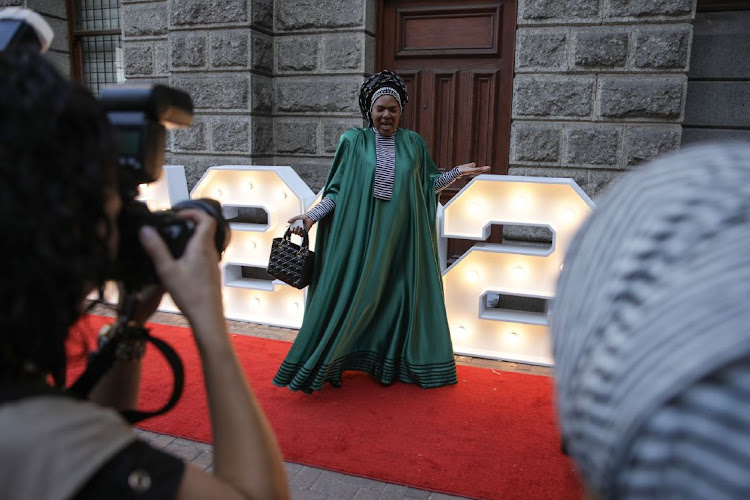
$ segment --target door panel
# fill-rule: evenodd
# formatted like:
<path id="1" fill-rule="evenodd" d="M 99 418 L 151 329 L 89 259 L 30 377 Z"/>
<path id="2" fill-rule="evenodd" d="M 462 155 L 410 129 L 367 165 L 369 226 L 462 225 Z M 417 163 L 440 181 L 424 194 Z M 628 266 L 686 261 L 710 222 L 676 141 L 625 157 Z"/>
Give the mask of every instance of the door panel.
<path id="1" fill-rule="evenodd" d="M 458 0 L 381 0 L 379 7 L 377 69 L 393 70 L 405 79 L 410 99 L 404 111 L 402 126 L 417 131 L 428 143 L 432 157 L 441 170 L 449 170 L 456 165 L 473 161 L 480 165 L 490 164 L 494 174 L 508 174 L 508 165 L 516 9 L 516 0 L 497 1 L 477 0 L 470 3 Z M 450 240 L 449 255 L 461 254 L 472 245 L 472 241 Z M 441 202 L 446 203 L 468 180 L 459 180 L 442 193 Z M 501 242 L 501 229 L 496 228 L 490 241 Z"/>

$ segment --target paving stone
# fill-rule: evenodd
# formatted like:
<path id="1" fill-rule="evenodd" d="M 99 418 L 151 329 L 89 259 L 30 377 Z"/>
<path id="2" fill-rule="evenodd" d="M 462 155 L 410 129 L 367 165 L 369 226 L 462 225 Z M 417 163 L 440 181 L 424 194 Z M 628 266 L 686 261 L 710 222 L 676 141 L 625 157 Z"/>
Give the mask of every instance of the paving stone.
<path id="1" fill-rule="evenodd" d="M 202 451 L 191 463 L 195 465 L 204 470 L 207 469 L 213 465 L 214 457 L 212 451 Z"/>
<path id="2" fill-rule="evenodd" d="M 298 472 L 302 469 L 302 466 L 298 464 L 287 462 L 285 462 L 284 465 L 286 472 L 287 480 L 290 484 L 296 476 Z"/>
<path id="3" fill-rule="evenodd" d="M 381 494 L 381 491 L 372 490 L 364 488 L 360 488 L 357 492 L 353 498 L 353 500 L 378 500 Z"/>
<path id="4" fill-rule="evenodd" d="M 345 498 L 353 498 L 360 489 L 356 486 L 330 479 L 324 471 L 310 488 L 313 491 L 333 496 L 333 495 Z"/>
<path id="5" fill-rule="evenodd" d="M 296 475 L 292 482 L 292 486 L 299 488 L 309 488 L 315 483 L 322 473 L 322 470 L 316 469 L 310 467 L 304 466 Z"/>
<path id="6" fill-rule="evenodd" d="M 409 487 L 406 493 L 406 499 L 429 499 L 433 493 L 429 491 L 420 489 L 413 488 Z"/>
<path id="7" fill-rule="evenodd" d="M 290 489 L 291 495 L 293 500 L 330 500 L 330 496 L 306 489 L 302 489 L 293 487 Z"/>
<path id="8" fill-rule="evenodd" d="M 388 484 L 384 489 L 380 496 L 379 500 L 401 500 L 405 498 L 408 487 L 400 485 Z"/>
<path id="9" fill-rule="evenodd" d="M 157 449 L 162 449 L 174 441 L 174 437 L 166 435 L 159 435 L 150 441 L 151 446 Z"/>
<path id="10" fill-rule="evenodd" d="M 163 450 L 173 455 L 182 459 L 187 462 L 191 462 L 199 456 L 205 450 L 200 449 L 196 444 L 191 442 L 187 443 L 182 442 L 178 442 L 175 440 L 165 446 Z"/>

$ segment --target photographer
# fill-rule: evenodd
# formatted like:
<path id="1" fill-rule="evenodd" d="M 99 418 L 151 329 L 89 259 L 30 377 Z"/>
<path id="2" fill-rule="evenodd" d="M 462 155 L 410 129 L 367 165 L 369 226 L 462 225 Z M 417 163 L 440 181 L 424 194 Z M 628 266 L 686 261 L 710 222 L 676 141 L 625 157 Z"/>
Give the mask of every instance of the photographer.
<path id="1" fill-rule="evenodd" d="M 143 443 L 115 409 L 132 407 L 137 398 L 141 351 L 136 344 L 126 355 L 119 355 L 114 366 L 95 388 L 89 401 L 75 399 L 64 392 L 66 367 L 65 344 L 69 329 L 85 310 L 85 296 L 103 285 L 118 248 L 117 218 L 122 202 L 118 196 L 112 130 L 95 99 L 85 89 L 64 79 L 46 60 L 30 50 L 0 53 L 0 255 L 4 268 L 0 294 L 0 478 L 4 498 L 20 499 L 69 498 L 287 498 L 288 491 L 280 452 L 267 422 L 241 371 L 226 331 L 220 289 L 219 256 L 214 243 L 215 219 L 200 210 L 182 210 L 178 216 L 195 222 L 194 233 L 181 257 L 174 260 L 161 237 L 151 227 L 143 227 L 138 237 L 153 261 L 161 286 L 170 293 L 191 324 L 203 365 L 214 441 L 213 475 Z M 138 327 L 154 312 L 164 290 L 153 285 L 140 294 L 140 306 L 132 317 Z"/>

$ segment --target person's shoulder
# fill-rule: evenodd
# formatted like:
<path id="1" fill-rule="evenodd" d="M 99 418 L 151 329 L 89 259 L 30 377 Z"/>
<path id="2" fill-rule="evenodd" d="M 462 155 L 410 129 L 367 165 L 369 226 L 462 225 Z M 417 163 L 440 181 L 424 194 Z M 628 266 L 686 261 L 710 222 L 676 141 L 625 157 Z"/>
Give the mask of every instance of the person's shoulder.
<path id="1" fill-rule="evenodd" d="M 367 129 L 360 127 L 352 127 L 341 134 L 341 141 L 348 140 L 346 141 L 351 141 L 361 137 L 366 133 Z"/>

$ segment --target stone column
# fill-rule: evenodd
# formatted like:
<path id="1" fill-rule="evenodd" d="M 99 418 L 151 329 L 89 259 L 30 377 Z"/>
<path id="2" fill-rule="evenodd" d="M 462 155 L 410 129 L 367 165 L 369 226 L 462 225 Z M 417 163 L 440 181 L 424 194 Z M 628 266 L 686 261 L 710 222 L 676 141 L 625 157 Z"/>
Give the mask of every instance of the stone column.
<path id="1" fill-rule="evenodd" d="M 375 47 L 375 0 L 275 0 L 275 43 L 274 164 L 291 165 L 315 192 L 322 188 L 341 133 L 350 127 L 363 125 L 358 106 L 358 93 L 365 73 L 372 73 Z"/>
<path id="2" fill-rule="evenodd" d="M 272 0 L 123 0 L 122 17 L 127 80 L 153 80 L 190 92 L 195 108 L 194 124 L 191 128 L 172 132 L 168 146 L 167 163 L 185 165 L 190 188 L 194 185 L 208 167 L 225 164 L 266 164 L 272 161 L 273 130 L 272 126 L 273 94 L 272 56 L 273 52 L 272 21 Z"/>
<path id="3" fill-rule="evenodd" d="M 679 147 L 685 104 L 688 65 L 696 0 L 519 0 L 510 162 L 510 175 L 572 177 L 593 199 L 609 183 L 626 171 L 652 157 Z"/>

